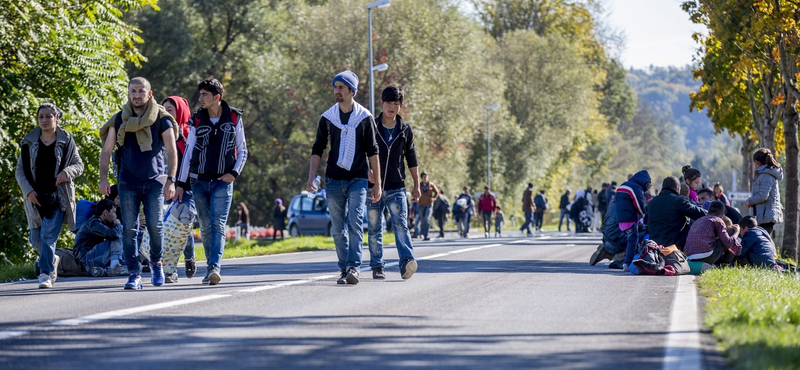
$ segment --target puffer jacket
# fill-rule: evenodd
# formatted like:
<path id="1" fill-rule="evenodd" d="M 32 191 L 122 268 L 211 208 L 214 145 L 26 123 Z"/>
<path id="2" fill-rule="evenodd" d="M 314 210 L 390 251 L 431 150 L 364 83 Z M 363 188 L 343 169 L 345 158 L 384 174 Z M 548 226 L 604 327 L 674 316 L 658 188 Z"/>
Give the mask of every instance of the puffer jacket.
<path id="1" fill-rule="evenodd" d="M 646 210 L 646 205 L 644 195 L 645 184 L 651 182 L 651 178 L 648 172 L 643 170 L 638 172 L 629 180 L 623 183 L 617 190 L 615 195 L 615 199 L 617 210 L 617 216 L 618 222 L 635 222 L 644 217 Z"/>
<path id="2" fill-rule="evenodd" d="M 783 178 L 783 173 L 781 169 L 777 168 L 769 168 L 764 165 L 756 169 L 756 177 L 752 184 L 753 194 L 747 201 L 753 206 L 753 212 L 759 225 L 766 223 L 783 223 L 783 214 L 779 189 L 779 183 Z"/>
<path id="3" fill-rule="evenodd" d="M 767 231 L 760 227 L 755 227 L 748 230 L 742 237 L 741 241 L 742 249 L 739 256 L 744 257 L 754 266 L 772 269 L 776 263 L 774 256 L 775 250 L 775 246 Z"/>
<path id="4" fill-rule="evenodd" d="M 72 136 L 69 132 L 58 126 L 56 130 L 55 164 L 56 172 L 61 166 L 62 156 L 66 162 L 63 169 L 67 177 L 67 181 L 57 186 L 60 203 L 60 209 L 65 213 L 64 223 L 68 225 L 69 229 L 75 231 L 76 211 L 75 186 L 73 180 L 83 173 L 84 166 Z M 27 199 L 27 195 L 34 190 L 33 185 L 28 180 L 23 167 L 22 156 L 19 156 L 16 168 L 15 176 L 23 195 L 26 214 L 29 229 L 41 228 L 42 224 L 42 219 L 35 205 Z M 33 176 L 36 176 L 36 159 L 38 152 L 41 128 L 37 127 L 23 138 L 20 144 L 22 146 L 28 145 L 30 156 L 30 170 Z M 53 174 L 55 178 L 58 173 Z M 66 157 L 63 156 L 66 150 Z"/>

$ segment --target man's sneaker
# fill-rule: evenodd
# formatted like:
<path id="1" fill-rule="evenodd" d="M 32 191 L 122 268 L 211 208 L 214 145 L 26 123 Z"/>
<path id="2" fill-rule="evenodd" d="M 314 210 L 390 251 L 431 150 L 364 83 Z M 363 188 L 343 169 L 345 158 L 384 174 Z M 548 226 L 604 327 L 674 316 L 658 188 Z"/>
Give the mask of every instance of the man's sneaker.
<path id="1" fill-rule="evenodd" d="M 384 280 L 386 278 L 384 268 L 380 267 L 378 267 L 372 269 L 372 273 L 373 279 L 382 280 Z"/>
<path id="2" fill-rule="evenodd" d="M 207 272 L 205 276 L 202 281 L 202 284 L 205 285 L 209 285 L 210 283 L 209 276 L 210 272 Z"/>
<path id="3" fill-rule="evenodd" d="M 402 279 L 407 279 L 411 278 L 413 274 L 417 271 L 418 266 L 417 262 L 413 259 L 407 259 L 401 264 L 400 271 Z"/>
<path id="4" fill-rule="evenodd" d="M 105 275 L 106 273 L 105 269 L 101 268 L 103 267 L 96 266 L 91 268 L 89 272 L 92 277 L 101 277 Z"/>
<path id="5" fill-rule="evenodd" d="M 592 254 L 592 255 L 589 262 L 591 266 L 595 265 L 599 262 L 605 259 L 613 259 L 614 255 L 606 251 L 602 243 L 598 246 L 597 250 Z"/>
<path id="6" fill-rule="evenodd" d="M 197 270 L 195 260 L 193 259 L 188 259 L 190 260 L 185 260 L 185 273 L 187 278 L 191 279 L 195 274 Z"/>
<path id="7" fill-rule="evenodd" d="M 619 270 L 623 269 L 623 263 L 620 261 L 613 261 L 607 266 L 611 269 L 619 269 Z"/>
<path id="8" fill-rule="evenodd" d="M 162 262 L 160 261 L 151 265 L 151 281 L 153 286 L 160 286 L 164 284 L 165 278 Z"/>
<path id="9" fill-rule="evenodd" d="M 221 277 L 220 273 L 218 269 L 211 269 L 208 276 L 209 281 L 209 285 L 217 285 L 221 281 Z"/>
<path id="10" fill-rule="evenodd" d="M 39 284 L 39 288 L 42 289 L 47 289 L 52 288 L 53 284 L 53 282 L 50 275 L 42 273 L 43 274 L 40 274 L 38 278 Z"/>
<path id="11" fill-rule="evenodd" d="M 133 273 L 129 275 L 129 279 L 128 280 L 124 287 L 125 290 L 140 290 L 144 287 L 142 287 L 141 277 L 138 273 Z"/>
<path id="12" fill-rule="evenodd" d="M 54 261 L 53 270 L 50 274 L 50 277 L 53 283 L 57 282 L 58 274 L 57 276 L 58 267 L 60 263 L 60 256 L 56 255 L 54 255 Z"/>
<path id="13" fill-rule="evenodd" d="M 424 236 L 423 241 L 429 241 L 432 240 L 428 237 L 425 237 Z"/>
<path id="14" fill-rule="evenodd" d="M 345 278 L 347 284 L 358 284 L 359 280 L 359 274 L 358 270 L 354 267 L 352 267 L 348 269 L 347 274 Z"/>
<path id="15" fill-rule="evenodd" d="M 178 281 L 178 276 L 177 272 L 175 272 L 165 275 L 165 282 L 168 283 L 177 283 Z"/>
<path id="16" fill-rule="evenodd" d="M 341 271 L 339 279 L 337 280 L 337 284 L 346 284 L 347 271 Z"/>
<path id="17" fill-rule="evenodd" d="M 489 233 L 487 232 L 485 232 L 484 235 L 485 238 L 489 238 Z"/>
<path id="18" fill-rule="evenodd" d="M 629 272 L 630 270 L 630 268 L 628 264 L 624 264 L 623 262 L 623 266 L 622 271 L 625 272 Z"/>
<path id="19" fill-rule="evenodd" d="M 126 276 L 130 274 L 126 266 L 125 266 L 121 264 L 118 264 L 113 267 L 108 268 L 106 272 L 108 277 L 109 276 Z"/>

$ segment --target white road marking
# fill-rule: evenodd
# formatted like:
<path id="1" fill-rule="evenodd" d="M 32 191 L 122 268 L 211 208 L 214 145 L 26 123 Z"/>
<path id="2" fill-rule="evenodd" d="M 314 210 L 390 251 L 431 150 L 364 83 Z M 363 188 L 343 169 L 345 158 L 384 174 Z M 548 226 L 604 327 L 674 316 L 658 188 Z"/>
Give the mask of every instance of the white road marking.
<path id="1" fill-rule="evenodd" d="M 0 331 L 0 340 L 8 339 L 12 338 L 29 334 L 29 332 L 27 331 Z"/>
<path id="2" fill-rule="evenodd" d="M 666 340 L 666 347 L 663 365 L 663 370 L 699 370 L 703 369 L 700 350 L 700 325 L 698 321 L 697 296 L 694 275 L 683 275 L 679 278 L 672 309 L 669 330 Z"/>
<path id="3" fill-rule="evenodd" d="M 126 316 L 139 313 L 199 302 L 229 297 L 231 295 L 219 294 L 210 295 L 161 303 L 112 311 L 71 319 L 56 321 L 51 324 L 55 326 L 73 326 Z"/>

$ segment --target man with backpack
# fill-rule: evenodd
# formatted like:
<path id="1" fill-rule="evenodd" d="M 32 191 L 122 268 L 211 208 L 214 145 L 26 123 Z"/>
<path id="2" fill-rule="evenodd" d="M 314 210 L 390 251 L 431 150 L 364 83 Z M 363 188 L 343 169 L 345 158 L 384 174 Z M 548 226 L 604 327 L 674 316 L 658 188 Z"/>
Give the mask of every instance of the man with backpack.
<path id="1" fill-rule="evenodd" d="M 444 228 L 447 218 L 447 216 L 450 212 L 450 205 L 449 201 L 443 192 L 439 194 L 439 195 L 434 203 L 434 211 L 433 216 L 437 221 L 439 228 L 439 238 L 444 238 Z"/>
<path id="2" fill-rule="evenodd" d="M 545 194 L 545 190 L 540 190 L 540 193 L 535 196 L 534 201 L 535 209 L 534 216 L 534 227 L 536 231 L 541 231 L 544 216 L 544 212 L 548 209 L 548 202 Z"/>

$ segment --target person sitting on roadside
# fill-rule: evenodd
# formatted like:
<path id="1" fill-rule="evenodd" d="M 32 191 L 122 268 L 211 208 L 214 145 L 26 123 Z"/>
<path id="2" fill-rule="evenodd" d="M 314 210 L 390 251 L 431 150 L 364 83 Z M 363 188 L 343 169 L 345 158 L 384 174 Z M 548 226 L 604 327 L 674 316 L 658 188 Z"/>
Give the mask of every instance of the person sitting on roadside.
<path id="1" fill-rule="evenodd" d="M 731 236 L 726 230 L 723 218 L 725 210 L 725 205 L 719 201 L 713 201 L 709 207 L 708 214 L 694 222 L 690 229 L 685 248 L 685 253 L 689 261 L 702 262 L 714 265 L 731 265 L 737 255 L 741 254 L 742 246 L 737 240 L 740 231 L 738 225 L 733 225 L 734 232 Z"/>
<path id="2" fill-rule="evenodd" d="M 617 220 L 616 203 L 615 199 L 611 197 L 611 201 L 608 205 L 602 225 L 602 242 L 598 247 L 591 257 L 589 262 L 592 266 L 605 259 L 613 260 L 608 267 L 614 269 L 623 269 L 623 261 L 627 243 L 625 232 L 619 228 L 619 224 Z"/>
<path id="3" fill-rule="evenodd" d="M 712 190 L 708 188 L 703 188 L 698 191 L 698 199 L 703 208 L 707 210 L 714 198 Z M 732 223 L 738 224 L 742 217 L 742 215 L 734 208 L 728 205 L 725 205 L 725 216 L 731 219 Z"/>
<path id="4" fill-rule="evenodd" d="M 753 216 L 745 216 L 740 220 L 738 224 L 741 230 L 741 252 L 737 254 L 739 261 L 757 267 L 772 269 L 776 268 L 775 251 L 774 243 L 768 233 L 761 227 L 757 225 L 757 219 Z"/>
<path id="5" fill-rule="evenodd" d="M 103 199 L 96 205 L 93 216 L 81 226 L 76 236 L 73 251 L 74 258 L 82 265 L 83 271 L 93 277 L 108 276 L 127 276 L 129 272 L 124 264 L 122 243 L 123 227 L 118 219 L 114 202 L 108 199 Z"/>
<path id="6" fill-rule="evenodd" d="M 692 165 L 683 166 L 682 170 L 684 181 L 689 187 L 689 191 L 688 198 L 694 202 L 698 202 L 698 199 L 696 191 L 701 187 L 702 181 L 702 177 L 701 172 L 697 169 L 690 166 Z"/>
<path id="7" fill-rule="evenodd" d="M 668 176 L 662 182 L 662 189 L 659 195 L 653 198 L 648 207 L 648 226 L 649 238 L 658 244 L 665 246 L 676 245 L 680 250 L 684 248 L 692 221 L 700 218 L 706 215 L 706 210 L 691 202 L 688 198 L 679 195 L 680 182 L 675 176 Z"/>

